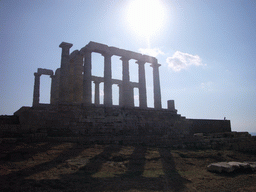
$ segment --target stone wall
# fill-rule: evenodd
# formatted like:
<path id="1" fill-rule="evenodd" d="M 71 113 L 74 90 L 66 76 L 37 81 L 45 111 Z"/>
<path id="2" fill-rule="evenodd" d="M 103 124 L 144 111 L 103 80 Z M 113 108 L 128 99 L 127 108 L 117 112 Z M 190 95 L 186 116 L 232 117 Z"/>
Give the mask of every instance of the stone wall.
<path id="1" fill-rule="evenodd" d="M 29 132 L 39 132 L 42 130 L 47 130 L 53 134 L 61 136 L 69 135 L 80 136 L 84 136 L 88 135 L 93 136 L 103 135 L 107 136 L 120 135 L 131 135 L 133 136 L 138 135 L 143 137 L 150 136 L 181 137 L 192 135 L 195 133 L 207 133 L 230 132 L 231 130 L 229 120 L 201 120 L 187 119 L 179 115 L 176 110 L 160 109 L 156 109 L 150 108 L 146 109 L 138 108 L 126 108 L 117 106 L 115 107 L 93 106 L 95 105 L 85 106 L 81 104 L 70 104 L 48 105 L 43 105 L 41 103 L 38 107 L 22 108 L 14 114 L 19 117 L 20 124 L 23 130 L 27 130 Z"/>
<path id="2" fill-rule="evenodd" d="M 15 113 L 15 115 L 19 116 L 20 123 L 23 128 L 33 132 L 43 129 L 51 130 L 54 129 L 62 130 L 63 132 L 68 131 L 75 135 L 85 135 L 102 134 L 107 135 L 123 133 L 133 135 L 184 135 L 188 135 L 190 123 L 184 118 L 183 118 L 174 111 L 168 110 L 147 109 L 135 108 L 130 108 L 94 106 L 87 106 L 71 104 L 60 105 L 41 105 L 34 107 L 24 109 L 22 108 Z"/>
<path id="3" fill-rule="evenodd" d="M 226 132 L 230 132 L 231 130 L 230 120 L 219 120 L 201 119 L 188 119 L 188 120 L 191 124 L 190 129 L 191 133 L 217 133 Z"/>

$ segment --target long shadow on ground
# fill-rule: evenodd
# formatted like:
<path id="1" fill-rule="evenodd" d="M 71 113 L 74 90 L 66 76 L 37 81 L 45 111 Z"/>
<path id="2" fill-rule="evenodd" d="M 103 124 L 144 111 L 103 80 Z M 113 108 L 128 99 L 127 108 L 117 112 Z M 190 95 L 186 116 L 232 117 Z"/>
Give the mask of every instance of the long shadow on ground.
<path id="1" fill-rule="evenodd" d="M 27 177 L 37 173 L 49 170 L 54 167 L 55 167 L 59 164 L 60 164 L 69 159 L 77 156 L 86 148 L 82 147 L 77 147 L 79 146 L 75 144 L 70 148 L 65 150 L 61 153 L 57 157 L 50 161 L 36 165 L 32 167 L 20 170 L 20 171 L 10 173 L 10 174 L 3 176 L 0 177 L 0 181 L 1 185 L 0 187 L 0 191 L 9 191 L 13 190 L 15 191 L 19 191 L 22 189 L 22 185 L 23 185 L 30 181 L 31 180 L 24 179 Z"/>
<path id="2" fill-rule="evenodd" d="M 186 188 L 185 183 L 188 182 L 188 181 L 180 176 L 175 167 L 175 163 L 173 159 L 173 157 L 170 151 L 171 150 L 169 150 L 165 148 L 159 148 L 159 152 L 161 157 L 162 162 L 163 170 L 165 174 L 164 179 L 165 177 L 165 191 L 176 191 L 174 192 L 184 191 Z"/>
<path id="3" fill-rule="evenodd" d="M 18 190 L 27 191 L 125 191 L 129 190 L 144 191 L 173 191 L 178 192 L 186 189 L 185 184 L 187 181 L 179 175 L 175 167 L 175 163 L 169 149 L 160 148 L 159 151 L 163 169 L 165 175 L 161 176 L 151 177 L 143 175 L 145 165 L 147 161 L 146 157 L 147 147 L 136 145 L 133 152 L 125 161 L 129 161 L 127 165 L 127 169 L 125 173 L 121 174 L 120 173 L 110 177 L 106 176 L 99 177 L 95 176 L 101 169 L 104 164 L 105 163 L 112 160 L 112 155 L 119 152 L 123 147 L 119 145 L 107 145 L 101 153 L 91 158 L 85 166 L 81 167 L 73 174 L 64 174 L 60 176 L 60 179 L 46 179 L 37 181 L 35 180 L 25 178 L 31 175 L 48 170 L 69 159 L 76 157 L 85 149 L 84 147 L 78 148 L 75 144 L 73 147 L 63 151 L 58 157 L 48 162 L 23 170 L 13 173 L 1 178 L 1 183 L 7 183 L 1 186 L 0 190 L 5 191 L 20 191 Z M 91 147 L 90 145 L 85 148 Z"/>

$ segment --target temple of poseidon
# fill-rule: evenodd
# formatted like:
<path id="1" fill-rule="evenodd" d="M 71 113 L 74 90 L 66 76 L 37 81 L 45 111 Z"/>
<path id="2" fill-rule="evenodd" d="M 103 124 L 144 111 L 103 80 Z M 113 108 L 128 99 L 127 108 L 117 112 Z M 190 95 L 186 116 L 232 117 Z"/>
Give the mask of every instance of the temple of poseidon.
<path id="1" fill-rule="evenodd" d="M 61 60 L 61 66 L 55 71 L 48 69 L 38 68 L 34 75 L 34 84 L 33 103 L 32 107 L 22 107 L 11 116 L 3 117 L 1 121 L 11 126 L 15 127 L 16 131 L 29 134 L 32 133 L 44 133 L 49 135 L 89 137 L 99 140 L 127 140 L 131 139 L 156 141 L 163 138 L 184 137 L 190 136 L 196 133 L 223 133 L 231 132 L 230 120 L 192 119 L 188 119 L 178 114 L 174 104 L 174 100 L 167 100 L 167 109 L 162 109 L 159 69 L 160 65 L 155 57 L 121 49 L 94 42 L 90 42 L 80 50 L 75 50 L 70 55 L 70 49 L 73 45 L 69 43 L 63 42 L 58 46 L 62 49 Z M 46 104 L 40 103 L 40 79 L 41 75 L 48 75 L 51 79 L 51 83 L 50 104 Z M 145 67 L 148 63 L 152 67 L 153 75 L 153 85 L 154 107 L 150 109 L 147 104 L 147 93 Z M 104 77 L 92 76 L 92 52 L 100 53 L 104 59 Z M 122 80 L 112 79 L 111 56 L 116 56 L 120 57 L 120 66 L 122 66 Z M 138 67 L 138 82 L 130 82 L 129 63 L 130 60 L 135 60 Z M 112 100 L 112 85 L 118 85 L 119 91 L 119 105 L 113 105 Z M 134 88 L 137 88 L 139 92 L 139 106 L 134 106 Z M 100 103 L 100 83 L 104 88 L 104 99 L 103 104 Z M 94 90 L 94 99 L 91 97 Z"/>

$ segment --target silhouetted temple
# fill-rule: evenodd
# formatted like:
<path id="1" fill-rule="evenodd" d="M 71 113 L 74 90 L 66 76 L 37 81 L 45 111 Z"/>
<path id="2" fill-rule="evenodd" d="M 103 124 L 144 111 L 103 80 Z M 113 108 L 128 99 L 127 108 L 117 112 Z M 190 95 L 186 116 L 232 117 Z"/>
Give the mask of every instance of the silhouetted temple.
<path id="1" fill-rule="evenodd" d="M 51 135 L 54 130 L 59 133 L 83 136 L 107 136 L 102 139 L 111 141 L 115 140 L 136 139 L 145 140 L 145 138 L 156 141 L 162 138 L 181 137 L 187 136 L 196 133 L 222 133 L 231 131 L 230 120 L 213 120 L 187 119 L 178 114 L 175 108 L 173 100 L 167 101 L 167 109 L 162 109 L 159 70 L 160 65 L 155 57 L 150 56 L 93 42 L 91 42 L 80 50 L 75 50 L 70 55 L 70 49 L 72 44 L 63 42 L 59 45 L 62 48 L 61 65 L 55 72 L 49 69 L 38 68 L 37 72 L 35 73 L 33 103 L 33 107 L 23 107 L 14 113 L 19 121 L 19 125 L 21 130 L 29 132 L 39 132 L 43 130 Z M 48 75 L 52 78 L 51 85 L 51 89 L 50 104 L 42 104 L 39 102 L 40 98 L 40 75 Z M 145 67 L 149 63 L 153 70 L 153 84 L 154 108 L 149 108 L 147 104 L 147 93 Z M 91 56 L 93 52 L 100 53 L 104 59 L 104 77 L 92 76 L 92 58 Z M 116 56 L 120 57 L 120 65 L 122 65 L 122 80 L 112 79 L 111 56 Z M 138 66 L 138 82 L 130 82 L 129 61 L 135 59 Z M 117 84 L 119 88 L 119 105 L 113 105 L 112 100 L 112 85 Z M 138 88 L 139 92 L 139 107 L 134 107 L 134 88 Z M 100 105 L 99 88 L 101 83 L 104 84 L 104 103 Z M 92 103 L 92 83 L 94 83 L 94 89 L 94 103 Z"/>

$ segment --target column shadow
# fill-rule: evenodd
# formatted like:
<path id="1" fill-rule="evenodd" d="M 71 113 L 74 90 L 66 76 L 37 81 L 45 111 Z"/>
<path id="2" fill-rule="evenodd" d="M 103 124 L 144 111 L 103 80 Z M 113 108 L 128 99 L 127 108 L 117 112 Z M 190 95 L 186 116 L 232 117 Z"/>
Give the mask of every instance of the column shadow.
<path id="1" fill-rule="evenodd" d="M 126 172 L 123 174 L 116 174 L 115 176 L 107 177 L 94 177 L 93 174 L 97 173 L 105 162 L 111 161 L 113 157 L 111 155 L 120 151 L 121 147 L 119 146 L 110 146 L 106 147 L 102 153 L 93 157 L 87 165 L 83 167 L 77 172 L 73 174 L 69 175 L 63 175 L 61 180 L 65 180 L 69 186 L 74 186 L 73 191 L 109 191 L 125 191 L 129 190 L 148 191 L 163 191 L 164 181 L 162 177 L 144 177 L 143 174 L 146 161 L 145 155 L 148 147 L 136 145 L 132 154 L 124 161 L 130 160 L 129 161 Z"/>
<path id="2" fill-rule="evenodd" d="M 33 174 L 48 170 L 56 166 L 69 159 L 74 158 L 79 155 L 82 151 L 92 146 L 87 146 L 79 148 L 75 144 L 73 147 L 64 151 L 57 157 L 49 162 L 43 163 L 27 169 L 12 173 L 0 179 L 1 183 L 5 183 L 0 187 L 0 191 L 54 191 L 130 191 L 128 190 L 137 191 L 172 191 L 179 192 L 187 189 L 185 185 L 188 181 L 181 176 L 176 169 L 175 162 L 169 149 L 163 148 L 158 149 L 161 157 L 153 160 L 157 160 L 161 159 L 162 163 L 162 168 L 165 175 L 161 176 L 144 176 L 143 173 L 144 172 L 146 163 L 151 160 L 145 158 L 148 147 L 137 145 L 134 149 L 133 153 L 119 161 L 127 162 L 125 172 L 122 174 L 118 174 L 112 173 L 112 176 L 102 176 L 100 172 L 104 165 L 109 165 L 105 162 L 113 162 L 114 153 L 118 154 L 122 147 L 121 145 L 106 145 L 101 153 L 93 157 L 82 167 L 78 168 L 76 172 L 72 174 L 62 174 L 59 178 L 38 180 L 34 179 L 24 179 Z"/>
<path id="3" fill-rule="evenodd" d="M 71 158 L 73 158 L 79 155 L 84 149 L 86 148 L 82 147 L 77 146 L 80 144 L 75 144 L 70 148 L 65 150 L 58 156 L 52 160 L 44 163 L 39 164 L 29 168 L 23 169 L 19 171 L 10 173 L 10 174 L 2 176 L 0 176 L 0 183 L 2 183 L 2 185 L 0 187 L 0 191 L 5 191 L 9 188 L 15 187 L 19 187 L 18 185 L 21 183 L 26 182 L 25 178 L 31 175 L 41 172 L 46 171 L 52 168 L 57 166 L 62 163 Z M 89 147 L 91 146 L 86 146 Z"/>
<path id="4" fill-rule="evenodd" d="M 190 182 L 181 176 L 176 169 L 175 163 L 173 159 L 173 157 L 170 150 L 166 148 L 159 148 L 159 150 L 158 150 L 160 154 L 163 168 L 164 173 L 165 185 L 165 191 L 173 191 L 178 192 L 183 191 L 187 189 L 185 185 L 185 183 Z"/>
<path id="5" fill-rule="evenodd" d="M 127 169 L 128 169 L 125 174 L 121 175 L 118 176 L 123 177 L 128 177 L 141 176 L 143 174 L 144 168 L 146 161 L 145 155 L 147 148 L 143 146 L 138 146 L 140 145 L 136 146 L 134 150 L 129 159 L 130 159 L 128 165 L 127 164 Z"/>

